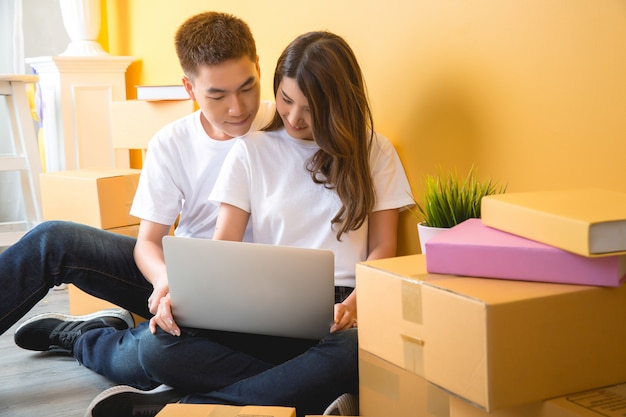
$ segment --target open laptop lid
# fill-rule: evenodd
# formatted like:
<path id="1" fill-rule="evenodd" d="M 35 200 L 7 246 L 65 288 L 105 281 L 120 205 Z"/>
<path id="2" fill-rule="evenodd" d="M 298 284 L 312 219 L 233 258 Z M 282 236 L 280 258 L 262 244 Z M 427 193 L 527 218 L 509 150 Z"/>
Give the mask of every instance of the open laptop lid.
<path id="1" fill-rule="evenodd" d="M 238 332 L 312 339 L 321 339 L 328 335 L 333 318 L 334 302 L 334 253 L 327 250 L 182 237 L 166 236 L 162 239 L 174 318 L 179 326 Z"/>

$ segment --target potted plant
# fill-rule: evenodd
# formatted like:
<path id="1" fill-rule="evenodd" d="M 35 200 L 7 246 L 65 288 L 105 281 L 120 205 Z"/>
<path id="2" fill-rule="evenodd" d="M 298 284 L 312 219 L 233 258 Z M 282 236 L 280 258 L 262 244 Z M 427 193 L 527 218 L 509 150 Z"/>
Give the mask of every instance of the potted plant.
<path id="1" fill-rule="evenodd" d="M 481 198 L 487 195 L 498 194 L 506 192 L 506 185 L 501 185 L 489 178 L 482 181 L 477 180 L 473 166 L 465 177 L 460 177 L 456 171 L 425 176 L 423 183 L 424 189 L 421 203 L 414 199 L 415 206 L 408 209 L 419 220 L 418 231 L 422 253 L 425 253 L 425 244 L 427 240 L 436 234 L 446 229 L 454 226 L 470 218 L 480 218 Z"/>

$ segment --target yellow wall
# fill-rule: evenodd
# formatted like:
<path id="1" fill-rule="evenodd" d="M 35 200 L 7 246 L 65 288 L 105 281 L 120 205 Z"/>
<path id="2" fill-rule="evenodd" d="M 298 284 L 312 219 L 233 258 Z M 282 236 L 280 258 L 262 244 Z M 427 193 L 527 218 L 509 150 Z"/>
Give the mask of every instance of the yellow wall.
<path id="1" fill-rule="evenodd" d="M 131 55 L 139 58 L 127 71 L 128 97 L 134 97 L 133 85 L 178 83 L 181 75 L 172 43 L 174 30 L 189 16 L 208 8 L 232 13 L 247 21 L 255 35 L 261 60 L 263 98 L 272 98 L 271 84 L 275 60 L 285 45 L 301 32 L 326 28 L 345 37 L 357 53 L 367 80 L 377 130 L 391 138 L 399 152 L 417 197 L 421 194 L 420 179 L 423 174 L 434 172 L 437 166 L 465 171 L 474 163 L 480 176 L 488 175 L 508 183 L 509 192 L 584 186 L 601 186 L 626 192 L 626 174 L 622 167 L 626 150 L 626 3 L 622 0 L 476 0 L 472 1 L 450 0 L 236 0 L 180 0 L 105 0 L 109 52 L 116 55 Z M 420 252 L 415 229 L 416 219 L 404 214 L 400 234 L 400 255 Z"/>

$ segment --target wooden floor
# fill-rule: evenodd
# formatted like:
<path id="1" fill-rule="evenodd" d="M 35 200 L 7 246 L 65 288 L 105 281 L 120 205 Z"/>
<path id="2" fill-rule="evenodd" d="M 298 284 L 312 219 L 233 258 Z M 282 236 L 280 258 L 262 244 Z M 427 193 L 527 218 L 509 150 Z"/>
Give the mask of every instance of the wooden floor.
<path id="1" fill-rule="evenodd" d="M 14 345 L 13 334 L 18 324 L 0 336 L 0 417 L 82 417 L 91 400 L 102 391 L 113 385 L 109 381 L 88 369 L 81 366 L 71 357 L 24 350 Z M 44 312 L 69 312 L 67 288 L 61 290 L 53 290 L 32 310 L 24 317 L 22 321 Z"/>

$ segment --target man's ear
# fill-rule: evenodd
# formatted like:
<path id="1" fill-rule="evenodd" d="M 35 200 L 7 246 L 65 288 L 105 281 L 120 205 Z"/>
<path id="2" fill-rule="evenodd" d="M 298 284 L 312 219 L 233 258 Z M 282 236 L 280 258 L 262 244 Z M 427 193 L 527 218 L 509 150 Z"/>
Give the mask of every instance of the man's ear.
<path id="1" fill-rule="evenodd" d="M 193 101 L 196 101 L 195 96 L 193 90 L 193 84 L 187 76 L 182 76 L 182 81 L 183 85 L 189 96 Z"/>

